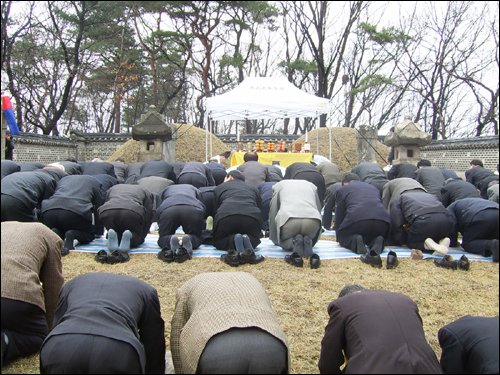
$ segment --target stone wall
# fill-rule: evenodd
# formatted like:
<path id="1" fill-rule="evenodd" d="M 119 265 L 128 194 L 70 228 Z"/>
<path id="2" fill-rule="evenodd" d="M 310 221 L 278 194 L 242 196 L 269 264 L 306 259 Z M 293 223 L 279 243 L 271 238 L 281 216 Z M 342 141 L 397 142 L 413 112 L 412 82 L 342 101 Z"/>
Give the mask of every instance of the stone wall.
<path id="1" fill-rule="evenodd" d="M 35 161 L 45 164 L 66 159 L 71 156 L 84 161 L 90 161 L 95 158 L 106 160 L 118 149 L 131 138 L 131 134 L 94 133 L 86 134 L 72 131 L 71 138 L 47 136 L 28 133 L 22 133 L 14 137 L 15 144 L 14 155 L 14 161 L 20 163 Z M 432 165 L 460 172 L 467 170 L 472 159 L 479 159 L 483 161 L 485 168 L 496 171 L 499 160 L 499 136 L 436 141 L 421 149 L 421 158 L 430 160 Z M 255 142 L 255 140 L 263 140 L 267 142 L 285 141 L 290 144 L 299 137 L 295 135 L 249 135 L 241 134 L 240 140 L 246 148 L 246 142 Z M 220 135 L 219 137 L 231 150 L 236 151 L 237 147 L 236 135 Z"/>

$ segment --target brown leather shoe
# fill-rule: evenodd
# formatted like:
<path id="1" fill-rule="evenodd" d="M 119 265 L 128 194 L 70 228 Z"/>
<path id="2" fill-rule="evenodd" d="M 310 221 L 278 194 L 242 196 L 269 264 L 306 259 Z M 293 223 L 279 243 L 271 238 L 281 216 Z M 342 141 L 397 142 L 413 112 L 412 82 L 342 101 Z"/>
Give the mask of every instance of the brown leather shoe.
<path id="1" fill-rule="evenodd" d="M 470 263 L 468 258 L 464 255 L 462 255 L 458 262 L 458 268 L 462 270 L 469 271 L 470 267 Z"/>

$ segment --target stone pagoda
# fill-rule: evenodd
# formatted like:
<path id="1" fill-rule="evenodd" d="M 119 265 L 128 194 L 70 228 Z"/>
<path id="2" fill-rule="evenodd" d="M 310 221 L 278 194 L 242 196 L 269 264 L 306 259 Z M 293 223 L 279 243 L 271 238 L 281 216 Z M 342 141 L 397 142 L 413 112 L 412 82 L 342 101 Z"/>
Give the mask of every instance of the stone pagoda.
<path id="1" fill-rule="evenodd" d="M 405 120 L 394 127 L 394 132 L 386 136 L 384 142 L 386 146 L 394 148 L 394 157 L 392 164 L 410 163 L 416 165 L 421 160 L 420 153 L 420 148 L 431 143 L 432 139 L 430 134 L 424 132 L 419 124 L 412 121 L 410 116 L 405 116 Z"/>
<path id="2" fill-rule="evenodd" d="M 175 162 L 175 142 L 177 129 L 175 125 L 166 123 L 162 115 L 158 113 L 155 106 L 151 105 L 145 113 L 141 115 L 140 122 L 132 127 L 132 139 L 139 141 L 140 147 L 138 158 L 138 162 L 145 162 L 151 160 L 156 160 L 163 159 L 171 163 Z"/>

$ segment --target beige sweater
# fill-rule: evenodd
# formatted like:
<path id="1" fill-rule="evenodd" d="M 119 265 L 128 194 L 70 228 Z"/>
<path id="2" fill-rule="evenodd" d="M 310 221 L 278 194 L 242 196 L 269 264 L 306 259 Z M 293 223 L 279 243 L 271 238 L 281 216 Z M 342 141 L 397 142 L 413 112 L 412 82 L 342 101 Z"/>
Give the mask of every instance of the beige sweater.
<path id="1" fill-rule="evenodd" d="M 61 250 L 63 242 L 54 232 L 41 223 L 12 222 L 1 222 L 1 297 L 26 302 L 38 306 L 45 312 L 49 329 L 52 329 L 52 321 L 58 301 L 58 294 L 64 282 L 62 271 Z"/>
<path id="2" fill-rule="evenodd" d="M 174 366 L 177 373 L 195 374 L 200 357 L 209 339 L 217 334 L 233 328 L 257 327 L 269 333 L 283 342 L 288 349 L 287 339 L 277 320 L 265 290 L 254 276 L 244 272 L 221 272 L 201 274 L 192 278 L 177 291 L 177 299 L 173 317 L 170 344 Z M 290 358 L 288 354 L 288 368 L 290 368 Z"/>

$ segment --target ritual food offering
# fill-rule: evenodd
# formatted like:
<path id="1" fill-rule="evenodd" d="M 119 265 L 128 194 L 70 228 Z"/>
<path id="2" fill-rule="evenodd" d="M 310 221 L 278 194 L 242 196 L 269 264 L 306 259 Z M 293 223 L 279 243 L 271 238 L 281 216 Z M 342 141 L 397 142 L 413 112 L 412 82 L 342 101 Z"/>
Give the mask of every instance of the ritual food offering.
<path id="1" fill-rule="evenodd" d="M 278 142 L 277 151 L 280 152 L 286 152 L 286 142 L 284 141 L 280 141 Z"/>
<path id="2" fill-rule="evenodd" d="M 302 143 L 300 142 L 296 142 L 295 145 L 295 152 L 301 152 L 302 148 Z"/>
<path id="3" fill-rule="evenodd" d="M 275 152 L 275 143 L 271 142 L 270 141 L 267 145 L 267 151 L 270 152 Z"/>
<path id="4" fill-rule="evenodd" d="M 256 140 L 255 143 L 255 148 L 257 152 L 263 152 L 264 150 L 264 146 L 265 142 L 260 140 Z"/>

